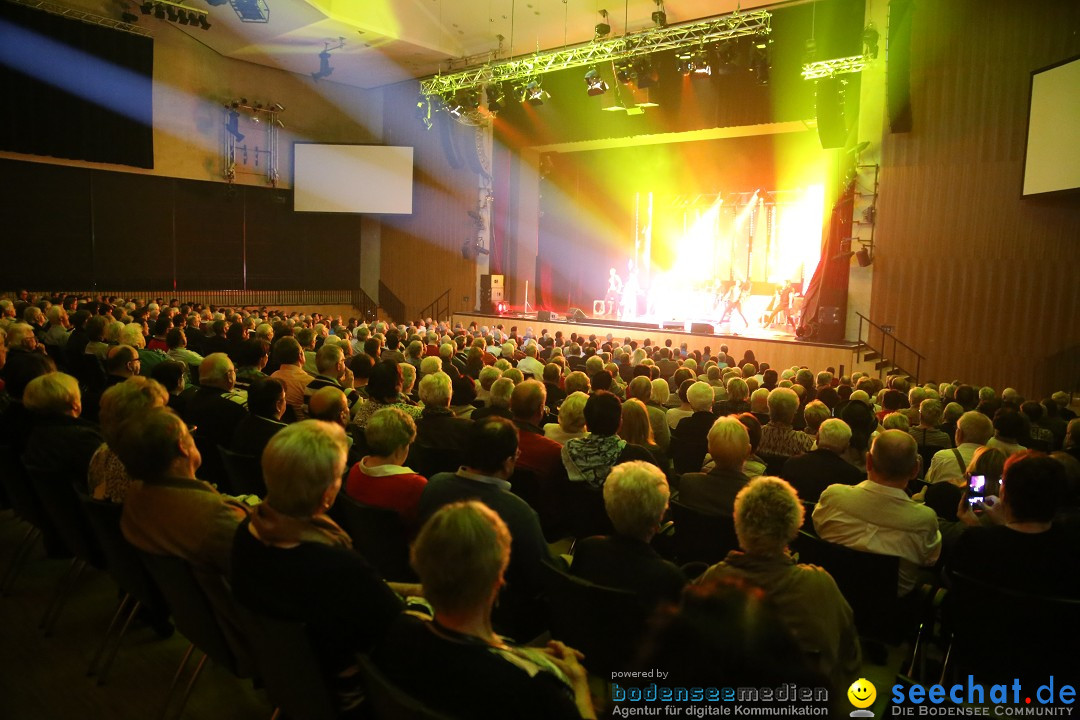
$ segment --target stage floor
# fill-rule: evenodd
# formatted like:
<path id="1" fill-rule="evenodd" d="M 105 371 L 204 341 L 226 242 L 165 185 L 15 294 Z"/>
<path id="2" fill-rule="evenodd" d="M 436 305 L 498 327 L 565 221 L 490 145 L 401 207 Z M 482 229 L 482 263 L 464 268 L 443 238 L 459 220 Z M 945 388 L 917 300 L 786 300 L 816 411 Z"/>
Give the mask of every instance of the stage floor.
<path id="1" fill-rule="evenodd" d="M 872 361 L 859 362 L 858 343 L 848 341 L 830 342 L 797 339 L 793 334 L 776 330 L 748 329 L 731 333 L 719 332 L 710 325 L 713 332 L 701 331 L 702 327 L 688 328 L 688 323 L 648 323 L 641 321 L 624 321 L 590 318 L 577 322 L 567 320 L 539 321 L 534 313 L 501 315 L 459 312 L 454 314 L 453 321 L 467 325 L 475 321 L 478 326 L 492 328 L 500 326 L 506 331 L 516 327 L 519 334 L 529 332 L 536 337 L 545 329 L 550 335 L 561 330 L 564 336 L 574 334 L 604 338 L 609 334 L 618 341 L 628 337 L 639 342 L 649 339 L 655 345 L 664 345 L 669 338 L 676 348 L 685 342 L 689 350 L 703 350 L 707 346 L 714 355 L 722 343 L 728 346 L 728 353 L 738 360 L 746 350 L 752 350 L 757 360 L 767 362 L 774 368 L 805 366 L 816 372 L 833 366 L 839 374 L 849 374 L 857 370 L 878 374 Z"/>

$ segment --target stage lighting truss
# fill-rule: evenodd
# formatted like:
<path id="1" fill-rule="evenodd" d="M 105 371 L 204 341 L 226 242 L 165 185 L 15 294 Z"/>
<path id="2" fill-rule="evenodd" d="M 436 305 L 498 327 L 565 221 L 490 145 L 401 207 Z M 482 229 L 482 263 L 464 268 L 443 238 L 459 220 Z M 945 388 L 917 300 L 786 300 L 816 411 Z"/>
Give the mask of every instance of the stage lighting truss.
<path id="1" fill-rule="evenodd" d="M 238 98 L 223 105 L 224 119 L 223 154 L 224 165 L 223 176 L 230 183 L 235 180 L 237 169 L 236 159 L 238 151 L 245 163 L 250 154 L 248 144 L 242 144 L 247 136 L 240 131 L 240 119 L 242 115 L 249 117 L 252 123 L 265 128 L 264 146 L 248 141 L 253 144 L 250 152 L 255 158 L 254 167 L 263 166 L 267 183 L 275 188 L 279 180 L 278 161 L 278 140 L 279 130 L 285 128 L 279 116 L 286 108 L 278 102 L 251 103 L 245 98 Z"/>
<path id="2" fill-rule="evenodd" d="M 128 18 L 120 20 L 95 14 L 44 0 L 11 0 L 17 4 L 87 23 L 142 36 L 150 36 L 149 31 L 133 23 L 137 22 Z"/>
<path id="3" fill-rule="evenodd" d="M 461 89 L 489 85 L 493 83 L 529 81 L 547 73 L 608 62 L 630 59 L 636 64 L 655 53 L 686 48 L 699 48 L 712 43 L 746 36 L 767 36 L 771 31 L 771 14 L 765 10 L 737 12 L 696 22 L 662 27 L 650 27 L 636 33 L 533 54 L 521 58 L 490 62 L 453 73 L 437 75 L 421 80 L 421 95 L 451 98 Z M 637 74 L 638 85 L 643 88 L 641 70 Z"/>
<path id="4" fill-rule="evenodd" d="M 831 77 L 842 74 L 861 72 L 874 58 L 870 55 L 858 55 L 848 57 L 825 60 L 804 64 L 801 75 L 806 80 L 813 80 Z"/>
<path id="5" fill-rule="evenodd" d="M 184 25 L 199 26 L 205 30 L 210 29 L 211 25 L 208 20 L 208 11 L 169 0 L 147 0 L 138 6 L 142 14 L 148 15 L 152 13 L 157 19 L 166 19 L 170 22 L 177 23 Z"/>

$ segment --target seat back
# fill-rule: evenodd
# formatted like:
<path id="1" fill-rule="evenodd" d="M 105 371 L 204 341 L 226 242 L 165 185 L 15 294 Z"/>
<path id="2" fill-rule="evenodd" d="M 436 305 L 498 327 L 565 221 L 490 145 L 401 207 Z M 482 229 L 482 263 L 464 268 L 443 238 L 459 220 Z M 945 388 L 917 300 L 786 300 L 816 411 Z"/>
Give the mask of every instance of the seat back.
<path id="1" fill-rule="evenodd" d="M 412 581 L 416 576 L 409 563 L 408 535 L 402 520 L 396 511 L 363 504 L 340 492 L 330 512 L 331 517 L 348 533 L 356 550 L 388 580 L 401 581 Z"/>
<path id="2" fill-rule="evenodd" d="M 738 541 L 735 533 L 734 518 L 730 516 L 706 513 L 677 501 L 670 501 L 671 518 L 674 522 L 674 546 L 676 555 L 680 564 L 697 561 L 713 564 L 723 559 L 730 551 L 738 548 Z"/>
<path id="3" fill-rule="evenodd" d="M 577 539 L 596 535 L 613 535 L 614 529 L 606 510 L 601 489 L 593 487 L 586 482 L 566 482 L 560 489 L 560 505 L 566 514 L 571 535 Z"/>
<path id="4" fill-rule="evenodd" d="M 100 394 L 107 387 L 107 377 L 101 360 L 97 355 L 90 353 L 83 353 L 74 360 L 71 370 L 85 393 L 90 392 Z"/>
<path id="5" fill-rule="evenodd" d="M 4 444 L 0 446 L 0 481 L 3 485 L 6 496 L 17 515 L 25 521 L 36 527 L 41 528 L 43 522 L 48 522 L 51 528 L 51 521 L 47 521 L 40 500 L 34 492 L 21 460 L 15 450 L 10 445 Z"/>
<path id="6" fill-rule="evenodd" d="M 81 509 L 78 493 L 73 485 L 71 476 L 66 472 L 46 471 L 29 465 L 26 469 L 29 478 L 45 512 L 49 516 L 59 535 L 70 552 L 78 558 L 101 570 L 105 568 L 104 557 L 86 518 Z"/>
<path id="7" fill-rule="evenodd" d="M 826 541 L 805 531 L 801 531 L 792 543 L 792 550 L 797 553 L 799 562 L 817 565 L 828 571 L 854 612 L 855 622 L 861 635 L 888 641 L 896 639 L 896 634 L 903 631 L 896 619 L 899 561 L 899 557 L 859 551 Z"/>
<path id="8" fill-rule="evenodd" d="M 548 605 L 551 636 L 582 652 L 585 656 L 583 663 L 591 673 L 610 678 L 612 671 L 627 669 L 633 660 L 638 643 L 643 633 L 648 612 L 637 595 L 629 591 L 600 586 L 570 575 L 551 565 L 543 563 L 543 595 Z"/>
<path id="9" fill-rule="evenodd" d="M 332 720 L 338 717 L 335 699 L 322 671 L 305 624 L 272 618 L 239 606 L 240 617 L 255 656 L 259 674 L 271 702 L 287 717 L 308 720 Z"/>
<path id="10" fill-rule="evenodd" d="M 950 663 L 954 676 L 961 677 L 970 673 L 989 683 L 1016 677 L 1047 678 L 1053 674 L 1058 681 L 1075 684 L 1078 679 L 1076 649 L 1080 642 L 1080 599 L 1045 596 L 1003 588 L 961 573 L 951 573 L 951 586 L 946 599 L 946 618 L 953 635 Z"/>
<path id="11" fill-rule="evenodd" d="M 700 472 L 704 462 L 704 458 L 708 451 L 707 438 L 687 438 L 678 434 L 677 429 L 672 431 L 669 449 L 675 472 L 680 475 L 690 472 Z"/>
<path id="12" fill-rule="evenodd" d="M 161 592 L 134 548 L 123 536 L 120 525 L 123 506 L 112 502 L 96 500 L 80 495 L 81 506 L 104 557 L 106 569 L 123 591 L 131 594 L 152 612 L 164 611 L 167 606 Z"/>
<path id="13" fill-rule="evenodd" d="M 138 550 L 139 557 L 160 589 L 170 610 L 177 628 L 185 637 L 214 661 L 235 674 L 240 674 L 238 661 L 216 613 L 212 602 L 197 579 L 191 566 L 180 558 L 161 556 Z"/>
<path id="14" fill-rule="evenodd" d="M 233 452 L 223 447 L 218 447 L 227 480 L 225 492 L 232 495 L 253 495 L 263 498 L 266 494 L 266 489 L 262 474 L 260 458 L 253 456 Z"/>
<path id="15" fill-rule="evenodd" d="M 450 716 L 439 713 L 431 709 L 390 682 L 366 656 L 360 656 L 359 660 L 367 691 L 367 700 L 373 713 L 373 720 L 451 720 Z"/>
<path id="16" fill-rule="evenodd" d="M 202 458 L 202 463 L 198 470 L 198 478 L 210 483 L 226 494 L 231 494 L 229 486 L 229 478 L 226 472 L 224 463 L 216 442 L 201 433 L 197 428 L 193 434 L 193 438 Z"/>
<path id="17" fill-rule="evenodd" d="M 758 455 L 765 464 L 765 470 L 763 474 L 769 476 L 780 476 L 784 465 L 790 456 L 777 454 L 763 453 L 759 452 Z"/>
<path id="18" fill-rule="evenodd" d="M 939 451 L 944 449 L 938 446 L 919 445 L 917 449 L 921 460 L 921 467 L 918 475 L 919 479 L 925 478 L 926 473 L 930 466 L 933 456 Z"/>
<path id="19" fill-rule="evenodd" d="M 407 461 L 409 467 L 415 469 L 416 473 L 428 478 L 440 472 L 456 472 L 463 462 L 462 450 L 449 448 L 440 448 L 414 443 L 411 448 L 409 457 Z"/>

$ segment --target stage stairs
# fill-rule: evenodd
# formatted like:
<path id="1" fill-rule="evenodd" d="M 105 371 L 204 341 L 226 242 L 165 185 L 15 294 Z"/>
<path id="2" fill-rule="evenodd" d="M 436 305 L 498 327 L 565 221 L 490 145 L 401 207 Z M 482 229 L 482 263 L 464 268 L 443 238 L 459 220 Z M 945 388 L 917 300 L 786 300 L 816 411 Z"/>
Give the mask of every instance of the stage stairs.
<path id="1" fill-rule="evenodd" d="M 856 363 L 860 365 L 872 363 L 872 368 L 877 371 L 879 378 L 883 379 L 888 375 L 905 375 L 911 382 L 919 382 L 922 363 L 926 358 L 910 346 L 896 338 L 889 327 L 875 323 L 860 313 L 856 313 L 859 318 L 859 329 L 858 344 L 855 350 Z M 868 371 L 860 366 L 859 370 Z"/>

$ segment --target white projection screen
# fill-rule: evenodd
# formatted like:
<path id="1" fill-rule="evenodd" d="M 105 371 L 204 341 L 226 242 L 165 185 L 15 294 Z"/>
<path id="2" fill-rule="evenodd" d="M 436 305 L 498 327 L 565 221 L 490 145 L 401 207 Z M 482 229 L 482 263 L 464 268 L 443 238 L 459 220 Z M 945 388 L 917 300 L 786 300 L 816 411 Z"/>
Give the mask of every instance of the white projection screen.
<path id="1" fill-rule="evenodd" d="M 1023 196 L 1080 188 L 1080 57 L 1032 72 L 1030 109 L 1023 184 Z"/>
<path id="2" fill-rule="evenodd" d="M 411 214 L 413 198 L 413 147 L 396 146 L 294 143 L 294 211 L 303 212 L 398 214 Z"/>

